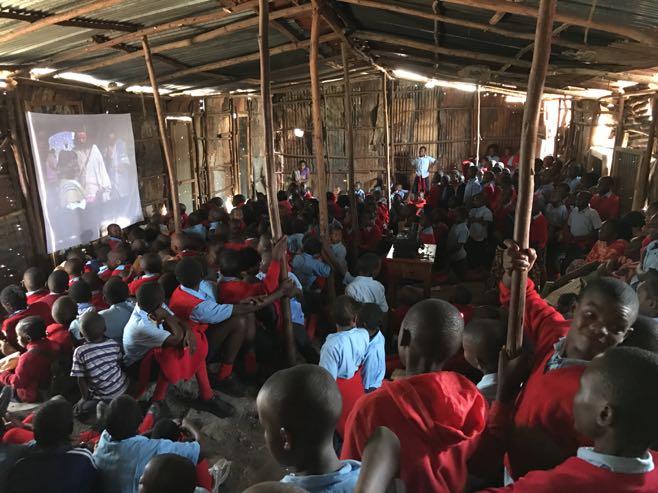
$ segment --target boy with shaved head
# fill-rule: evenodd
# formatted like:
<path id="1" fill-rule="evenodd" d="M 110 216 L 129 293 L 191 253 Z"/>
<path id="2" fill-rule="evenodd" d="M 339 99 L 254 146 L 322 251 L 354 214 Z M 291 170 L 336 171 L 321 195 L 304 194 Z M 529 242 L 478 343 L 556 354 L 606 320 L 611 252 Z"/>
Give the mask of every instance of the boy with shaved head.
<path id="1" fill-rule="evenodd" d="M 436 299 L 427 299 L 413 306 L 402 321 L 399 345 L 400 357 L 406 369 L 406 378 L 384 383 L 383 387 L 359 399 L 347 420 L 342 458 L 361 459 L 368 438 L 377 427 L 386 426 L 399 437 L 403 453 L 400 466 L 400 476 L 410 492 L 454 492 L 463 490 L 467 477 L 466 462 L 475 450 L 478 439 L 485 427 L 487 403 L 473 383 L 459 374 L 442 370 L 445 363 L 462 347 L 463 320 L 458 310 L 447 302 Z"/>
<path id="2" fill-rule="evenodd" d="M 576 454 L 552 470 L 531 472 L 508 487 L 485 490 L 490 493 L 516 492 L 521 493 L 547 493 L 551 492 L 570 493 L 592 492 L 603 493 L 648 493 L 658 491 L 658 471 L 655 466 L 658 454 L 650 450 L 658 438 L 658 395 L 650 385 L 658 380 L 658 355 L 636 348 L 612 348 L 593 360 L 581 376 L 579 389 L 573 401 L 573 412 L 576 430 L 593 441 L 593 447 L 580 447 Z"/>
<path id="3" fill-rule="evenodd" d="M 316 365 L 300 365 L 276 373 L 269 378 L 259 392 L 256 402 L 259 418 L 265 432 L 265 440 L 272 455 L 282 466 L 293 468 L 295 472 L 285 476 L 280 482 L 293 484 L 312 492 L 352 492 L 358 480 L 360 463 L 352 460 L 339 461 L 333 446 L 333 436 L 342 408 L 342 400 L 336 382 L 326 370 Z"/>

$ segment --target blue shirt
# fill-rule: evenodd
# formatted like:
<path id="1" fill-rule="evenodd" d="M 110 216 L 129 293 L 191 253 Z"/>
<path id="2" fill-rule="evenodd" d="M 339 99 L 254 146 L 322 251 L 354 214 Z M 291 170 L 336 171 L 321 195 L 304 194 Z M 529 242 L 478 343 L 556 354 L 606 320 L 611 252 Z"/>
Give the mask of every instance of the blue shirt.
<path id="1" fill-rule="evenodd" d="M 204 240 L 206 239 L 207 233 L 205 226 L 202 224 L 197 224 L 197 225 L 187 228 L 183 230 L 184 233 L 189 235 L 196 236 Z"/>
<path id="2" fill-rule="evenodd" d="M 231 317 L 233 309 L 233 305 L 229 304 L 219 304 L 214 299 L 202 286 L 199 291 L 196 291 L 181 285 L 181 290 L 203 301 L 195 306 L 190 315 L 190 319 L 196 322 L 206 324 L 217 324 L 222 322 Z"/>
<path id="3" fill-rule="evenodd" d="M 482 186 L 477 178 L 472 178 L 466 183 L 464 191 L 463 204 L 469 204 L 473 197 L 482 191 Z"/>
<path id="4" fill-rule="evenodd" d="M 125 354 L 124 359 L 124 365 L 129 366 L 141 359 L 145 356 L 150 349 L 161 347 L 165 340 L 170 336 L 170 332 L 164 329 L 162 324 L 157 324 L 148 317 L 148 313 L 140 309 L 139 305 L 135 305 L 135 307 L 128 322 L 124 328 L 122 340 Z M 165 304 L 163 307 L 168 310 Z"/>
<path id="5" fill-rule="evenodd" d="M 318 276 L 327 277 L 331 274 L 331 267 L 327 264 L 315 258 L 311 255 L 307 253 L 302 253 L 294 257 L 292 263 L 293 271 L 298 278 L 304 289 L 309 289 L 316 280 Z"/>
<path id="6" fill-rule="evenodd" d="M 296 233 L 288 235 L 287 242 L 287 247 L 289 251 L 294 254 L 300 252 L 302 248 L 302 244 L 304 235 L 303 233 Z"/>
<path id="7" fill-rule="evenodd" d="M 299 300 L 294 297 L 290 297 L 291 318 L 292 324 L 296 324 L 305 325 L 305 319 L 301 304 Z M 302 290 L 302 286 L 299 280 L 295 274 L 291 272 L 288 272 L 288 278 L 294 283 L 296 288 Z M 266 274 L 262 272 L 260 272 L 255 276 L 262 281 L 265 278 Z"/>
<path id="8" fill-rule="evenodd" d="M 293 474 L 286 475 L 281 481 L 283 483 L 289 483 L 307 490 L 311 493 L 352 493 L 357 483 L 361 466 L 360 462 L 352 460 L 341 461 L 341 466 L 337 471 L 322 475 L 315 475 L 301 476 Z"/>
<path id="9" fill-rule="evenodd" d="M 113 441 L 106 429 L 102 433 L 93 457 L 101 473 L 104 493 L 138 493 L 139 480 L 147 464 L 153 456 L 171 453 L 187 458 L 195 464 L 199 461 L 200 447 L 199 442 L 175 442 L 165 439 L 152 439 L 139 435 L 119 441 Z"/>
<path id="10" fill-rule="evenodd" d="M 366 351 L 363 367 L 361 371 L 363 381 L 364 389 L 368 390 L 381 387 L 386 372 L 385 349 L 385 338 L 379 330 L 376 335 L 371 339 Z"/>
<path id="11" fill-rule="evenodd" d="M 367 330 L 360 328 L 354 328 L 347 331 L 343 331 L 328 335 L 321 349 L 319 365 L 324 368 L 331 374 L 334 379 L 338 378 L 347 379 L 352 378 L 364 361 L 370 342 L 370 337 Z"/>
<path id="12" fill-rule="evenodd" d="M 136 304 L 131 300 L 127 300 L 113 305 L 109 308 L 101 311 L 99 313 L 105 321 L 106 327 L 105 336 L 118 342 L 121 344 L 122 342 L 124 328 L 128 322 Z"/>

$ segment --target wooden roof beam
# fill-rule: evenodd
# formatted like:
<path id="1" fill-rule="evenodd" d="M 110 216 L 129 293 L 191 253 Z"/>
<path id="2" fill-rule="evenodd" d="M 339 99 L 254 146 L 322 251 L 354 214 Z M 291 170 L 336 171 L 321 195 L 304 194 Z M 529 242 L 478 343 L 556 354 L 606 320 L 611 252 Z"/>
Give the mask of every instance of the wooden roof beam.
<path id="1" fill-rule="evenodd" d="M 534 42 L 529 44 L 525 47 L 519 50 L 515 56 L 515 59 L 520 59 L 526 54 L 533 50 L 534 46 Z M 552 36 L 554 37 L 558 35 L 569 27 L 569 24 L 562 24 L 556 28 L 552 32 Z M 508 70 L 511 66 L 511 64 L 506 64 L 497 71 L 497 76 Z"/>
<path id="2" fill-rule="evenodd" d="M 529 69 L 532 63 L 508 57 L 459 49 L 451 49 L 424 42 L 414 40 L 386 33 L 367 31 L 355 31 L 352 35 L 358 39 L 402 46 L 438 54 L 475 60 L 487 63 L 494 63 L 509 64 Z"/>
<path id="3" fill-rule="evenodd" d="M 259 52 L 253 53 L 206 64 L 164 75 L 158 77 L 158 81 L 162 83 L 181 78 L 182 77 L 195 74 L 202 72 L 206 72 L 244 63 L 256 61 L 260 60 Z M 310 39 L 302 41 L 284 44 L 270 49 L 270 56 L 306 49 L 310 46 Z M 320 36 L 320 42 L 325 43 L 335 41 L 340 38 L 336 34 L 333 33 Z M 144 85 L 147 81 L 140 81 L 135 84 Z"/>
<path id="4" fill-rule="evenodd" d="M 141 28 L 141 25 L 127 22 L 120 22 L 96 19 L 85 17 L 76 17 L 74 18 L 56 23 L 56 25 L 67 27 L 73 27 L 87 29 L 107 30 L 114 31 L 133 32 Z M 6 7 L 0 7 L 0 19 L 10 19 L 23 21 L 33 23 L 47 17 L 52 14 L 39 10 L 25 9 L 8 6 Z"/>
<path id="5" fill-rule="evenodd" d="M 489 21 L 490 26 L 491 25 L 495 25 L 499 23 L 506 14 L 506 12 L 496 12 L 491 18 Z"/>
<path id="6" fill-rule="evenodd" d="M 595 21 L 577 15 L 561 12 L 557 12 L 554 17 L 554 21 L 573 25 L 615 34 L 621 37 L 631 39 L 652 46 L 658 45 L 658 34 L 644 30 L 622 25 L 618 23 L 614 23 Z M 442 0 L 446 3 L 461 5 L 476 8 L 525 16 L 527 17 L 538 18 L 539 12 L 537 7 L 520 3 L 512 2 L 505 0 Z"/>
<path id="7" fill-rule="evenodd" d="M 15 29 L 0 36 L 0 44 L 4 43 L 41 29 L 45 27 L 60 23 L 78 17 L 83 16 L 92 12 L 108 8 L 121 3 L 124 0 L 96 0 L 82 7 L 78 7 L 56 14 L 50 15 L 42 19 L 36 21 L 26 26 Z"/>

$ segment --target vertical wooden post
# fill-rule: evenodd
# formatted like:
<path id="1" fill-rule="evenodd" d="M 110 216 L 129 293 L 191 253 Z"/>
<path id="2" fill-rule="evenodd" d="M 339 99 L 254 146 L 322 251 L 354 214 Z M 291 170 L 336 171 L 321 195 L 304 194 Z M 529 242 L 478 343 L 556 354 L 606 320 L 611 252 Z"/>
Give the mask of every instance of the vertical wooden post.
<path id="1" fill-rule="evenodd" d="M 181 228 L 181 217 L 179 204 L 178 185 L 177 174 L 173 164 L 166 126 L 165 117 L 159 92 L 149 44 L 147 36 L 142 36 L 142 43 L 145 61 L 153 93 L 160 136 L 167 168 L 171 197 L 171 210 L 174 217 L 174 228 L 177 233 Z"/>
<path id="2" fill-rule="evenodd" d="M 635 183 L 635 191 L 632 204 L 632 210 L 640 210 L 644 207 L 647 197 L 647 189 L 651 166 L 651 161 L 655 144 L 656 132 L 656 128 L 658 125 L 658 97 L 654 96 L 652 99 L 652 122 L 650 127 L 646 151 L 644 156 L 637 171 Z"/>
<path id="3" fill-rule="evenodd" d="M 562 103 L 562 97 L 558 101 L 558 111 L 557 118 L 556 133 L 554 139 L 554 150 L 553 155 L 556 160 L 558 159 L 558 147 L 559 137 L 561 125 Z"/>
<path id="4" fill-rule="evenodd" d="M 359 234 L 357 202 L 355 192 L 355 171 L 354 154 L 353 131 L 352 96 L 350 77 L 349 73 L 348 58 L 349 47 L 344 40 L 341 44 L 341 56 L 343 68 L 344 86 L 344 108 L 345 130 L 345 141 L 346 155 L 348 167 L 348 190 L 350 202 L 350 213 L 352 228 L 352 246 L 351 251 L 352 261 L 355 262 L 358 256 Z"/>
<path id="5" fill-rule="evenodd" d="M 532 206 L 534 187 L 534 164 L 541 103 L 548 64 L 551 52 L 552 25 L 556 9 L 557 0 L 540 0 L 532 64 L 528 84 L 527 97 L 524 112 L 520 152 L 520 170 L 518 196 L 515 216 L 514 239 L 522 250 L 529 249 L 529 232 L 532 215 Z M 507 339 L 507 350 L 512 355 L 518 354 L 522 346 L 527 272 L 514 269 L 512 273 Z"/>
<path id="6" fill-rule="evenodd" d="M 274 170 L 274 155 L 273 120 L 271 94 L 269 36 L 269 5 L 268 0 L 259 0 L 259 33 L 258 37 L 260 58 L 261 92 L 261 112 L 264 129 L 265 149 L 265 173 L 267 192 L 268 209 L 271 229 L 273 239 L 278 240 L 283 236 L 277 198 L 276 180 Z M 286 347 L 286 353 L 288 364 L 294 366 L 296 358 L 296 350 L 292 324 L 289 299 L 285 297 L 280 302 Z M 287 279 L 287 258 L 281 262 L 281 280 Z"/>
<path id="7" fill-rule="evenodd" d="M 476 158 L 478 162 L 480 158 L 481 136 L 481 99 L 480 88 L 479 83 L 476 87 L 476 123 L 476 141 L 475 145 L 476 153 Z"/>
<path id="8" fill-rule="evenodd" d="M 395 157 L 395 135 L 394 131 L 395 119 L 395 113 L 394 113 L 396 102 L 396 91 L 395 93 L 396 82 L 394 78 L 391 78 L 391 96 L 389 122 L 389 143 L 391 166 L 391 173 L 392 177 L 396 176 Z M 391 202 L 389 198 L 389 205 Z M 394 178 L 396 182 L 398 180 Z"/>
<path id="9" fill-rule="evenodd" d="M 321 239 L 328 240 L 329 236 L 328 231 L 328 215 L 326 194 L 327 190 L 326 172 L 324 154 L 321 106 L 321 90 L 318 69 L 319 48 L 320 10 L 318 0 L 312 0 L 312 15 L 310 45 L 310 57 L 309 64 L 311 87 L 313 131 L 313 145 L 316 162 L 317 186 L 317 197 L 319 201 L 319 227 Z"/>
<path id="10" fill-rule="evenodd" d="M 385 132 L 386 158 L 386 177 L 387 191 L 385 195 L 384 195 L 387 201 L 389 210 L 391 206 L 390 195 L 391 197 L 391 176 L 390 139 L 389 116 L 388 97 L 387 84 L 388 76 L 384 71 L 382 81 L 383 97 Z"/>

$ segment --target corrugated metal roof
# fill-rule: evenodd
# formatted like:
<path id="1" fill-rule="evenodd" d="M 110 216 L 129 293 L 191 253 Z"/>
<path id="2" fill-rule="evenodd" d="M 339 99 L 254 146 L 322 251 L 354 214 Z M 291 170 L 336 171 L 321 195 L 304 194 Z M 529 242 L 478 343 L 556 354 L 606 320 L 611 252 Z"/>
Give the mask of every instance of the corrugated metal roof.
<path id="1" fill-rule="evenodd" d="M 0 65 L 33 65 L 59 54 L 72 52 L 93 43 L 92 36 L 103 35 L 113 39 L 122 32 L 52 25 L 0 45 Z M 112 7 L 93 12 L 84 18 L 133 26 L 151 26 L 188 16 L 222 11 L 223 2 L 216 0 L 126 0 Z M 430 45 L 434 45 L 434 22 L 427 19 L 339 2 L 333 7 L 357 29 L 404 37 Z M 438 43 L 442 47 L 531 61 L 532 51 L 518 55 L 531 41 L 446 23 L 438 23 Z M 197 66 L 257 52 L 257 26 L 253 26 L 238 32 L 232 32 L 208 42 L 162 53 L 183 66 Z M 592 16 L 593 21 L 608 22 L 658 33 L 658 0 L 598 0 Z M 581 52 L 554 45 L 550 63 L 562 69 L 593 68 L 608 71 L 630 70 L 658 65 L 658 50 L 647 50 L 646 56 L 640 53 L 629 63 L 626 57 L 608 57 L 604 63 L 590 64 Z M 398 46 L 383 42 L 368 42 L 363 44 L 390 62 L 400 52 L 411 56 L 406 64 L 432 67 L 436 60 L 454 72 L 456 66 L 483 66 L 494 72 L 501 68 L 501 63 L 445 55 L 435 56 L 429 51 Z M 215 22 L 182 27 L 148 36 L 153 47 L 187 38 L 255 15 L 254 10 L 228 16 Z M 146 78 L 143 59 L 136 58 L 88 71 L 96 77 L 126 82 L 140 81 Z M 493 14 L 491 10 L 440 1 L 438 8 L 441 15 L 488 25 Z M 58 13 L 79 6 L 80 2 L 65 0 L 0 1 L 0 9 L 16 8 L 53 13 Z M 286 78 L 297 73 L 291 66 L 304 64 L 308 57 L 304 48 L 272 57 L 272 70 L 285 69 Z M 519 33 L 534 34 L 536 21 L 533 17 L 507 14 L 495 27 Z M 278 29 L 270 28 L 270 45 L 275 46 L 290 42 L 292 36 L 305 36 L 308 31 L 310 12 L 297 17 L 298 29 L 293 24 L 292 35 L 286 36 Z M 55 68 L 67 69 L 112 58 L 122 52 L 115 49 L 105 49 L 64 62 Z M 558 11 L 573 14 L 585 19 L 590 15 L 592 0 L 559 0 Z M 226 67 L 216 73 L 239 78 L 258 78 L 259 72 L 258 63 L 249 62 Z M 588 30 L 587 45 L 594 47 L 603 47 L 626 40 L 609 32 Z M 578 26 L 570 26 L 558 35 L 562 40 L 583 44 L 586 30 Z M 434 0 L 416 0 L 401 2 L 386 1 L 425 12 L 432 12 Z M 213 79 L 212 75 L 193 74 L 171 82 L 178 83 L 202 84 Z M 23 21 L 0 18 L 0 36 L 24 25 Z M 587 76 L 567 76 L 552 78 L 551 84 L 562 85 L 585 81 Z M 528 68 L 513 66 L 506 71 L 512 81 L 527 78 Z M 156 69 L 162 76 L 176 72 L 176 67 L 155 57 Z M 277 0 L 272 5 L 273 10 L 290 6 L 287 0 Z M 339 55 L 338 44 L 324 51 L 328 54 Z M 128 42 L 131 47 L 141 49 L 139 39 Z M 525 5 L 538 6 L 538 0 L 526 0 Z M 298 77 L 306 77 L 307 69 L 302 66 Z"/>

